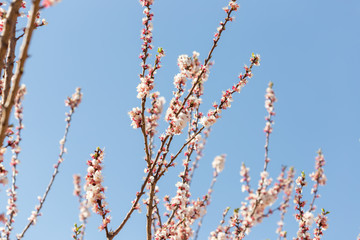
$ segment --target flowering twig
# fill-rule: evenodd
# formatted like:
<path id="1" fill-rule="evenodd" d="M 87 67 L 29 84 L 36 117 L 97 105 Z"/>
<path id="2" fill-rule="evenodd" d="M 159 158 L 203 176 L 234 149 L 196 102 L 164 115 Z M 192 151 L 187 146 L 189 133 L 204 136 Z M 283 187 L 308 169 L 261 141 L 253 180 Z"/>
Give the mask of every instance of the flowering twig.
<path id="1" fill-rule="evenodd" d="M 266 124 L 264 131 L 266 133 L 265 154 L 264 166 L 256 193 L 255 201 L 250 201 L 250 208 L 248 213 L 245 212 L 246 219 L 244 222 L 243 227 L 239 228 L 239 233 L 236 235 L 242 239 L 249 230 L 256 222 L 255 220 L 259 219 L 254 215 L 259 212 L 258 208 L 261 204 L 264 205 L 261 209 L 265 208 L 266 206 L 262 199 L 266 189 L 270 181 L 266 178 L 268 177 L 267 168 L 269 162 L 268 151 L 270 133 L 272 132 L 272 123 L 271 116 L 275 115 L 273 104 L 276 100 L 276 98 L 273 89 L 272 91 L 273 84 L 270 82 L 268 87 L 266 91 L 265 99 L 265 107 L 269 115 L 265 118 Z M 247 185 L 243 185 L 242 191 L 247 190 L 251 196 L 252 192 L 250 189 L 250 179 L 248 175 L 248 170 L 243 163 L 242 168 L 240 173 L 244 178 L 240 181 L 244 181 Z M 251 73 L 251 66 L 257 62 L 253 63 L 257 56 L 253 55 L 252 59 L 252 65 L 250 65 L 250 75 Z M 275 193 L 277 194 L 281 188 L 281 186 Z M 272 201 L 269 201 L 265 204 L 270 204 Z M 261 216 L 263 215 L 261 212 Z"/>
<path id="2" fill-rule="evenodd" d="M 91 160 L 86 161 L 88 166 L 87 172 L 88 171 L 86 178 L 86 198 L 92 207 L 93 212 L 99 214 L 103 219 L 102 223 L 99 227 L 100 230 L 105 230 L 107 237 L 109 235 L 108 224 L 110 223 L 111 217 L 107 214 L 111 212 L 107 208 L 107 203 L 105 200 L 105 188 L 102 184 L 103 180 L 102 171 L 102 163 L 104 156 L 103 150 L 98 147 L 92 155 L 91 153 Z"/>
<path id="3" fill-rule="evenodd" d="M 145 188 L 150 177 L 152 172 L 156 165 L 154 163 L 151 168 L 149 170 L 147 175 L 144 180 L 143 184 L 141 186 L 140 191 L 136 193 L 136 197 L 134 201 L 133 200 L 132 205 L 130 209 L 119 226 L 116 230 L 112 231 L 109 232 L 108 236 L 109 240 L 113 239 L 122 229 L 130 218 L 132 214 L 135 210 L 139 209 L 139 202 L 143 194 L 145 194 Z M 164 143 L 163 141 L 162 148 Z"/>
<path id="4" fill-rule="evenodd" d="M 251 78 L 253 76 L 252 71 L 253 66 L 259 66 L 260 64 L 260 55 L 256 54 L 252 54 L 252 58 L 251 56 L 250 60 L 251 63 L 249 67 L 245 65 L 244 70 L 245 68 L 245 75 L 241 74 L 238 76 L 239 80 L 239 82 L 235 84 L 232 88 L 227 90 L 223 92 L 220 104 L 218 104 L 214 103 L 213 107 L 216 109 L 210 110 L 209 109 L 207 116 L 202 117 L 201 122 L 201 124 L 205 127 L 209 127 L 213 125 L 217 120 L 220 116 L 221 111 L 223 110 L 231 107 L 231 102 L 233 101 L 233 97 L 232 95 L 236 92 L 240 93 L 241 89 L 246 85 L 248 81 L 247 78 Z"/>
<path id="5" fill-rule="evenodd" d="M 325 161 L 324 156 L 322 153 L 321 149 L 319 149 L 318 152 L 318 156 L 316 157 L 316 161 L 315 166 L 316 172 L 312 173 L 309 175 L 311 179 L 315 182 L 312 189 L 311 190 L 312 195 L 313 193 L 313 198 L 310 204 L 309 211 L 310 212 L 311 212 L 316 209 L 314 204 L 317 197 L 318 198 L 320 197 L 318 193 L 319 184 L 320 185 L 325 185 L 327 179 L 324 173 L 323 165 L 324 166 L 325 165 Z"/>
<path id="6" fill-rule="evenodd" d="M 296 205 L 294 210 L 298 210 L 298 212 L 295 216 L 296 218 L 299 222 L 299 227 L 296 240 L 310 240 L 310 237 L 309 228 L 312 222 L 312 214 L 309 212 L 305 212 L 303 208 L 307 202 L 302 200 L 303 187 L 307 185 L 307 183 L 305 180 L 305 174 L 303 171 L 300 176 L 297 178 L 296 183 L 297 185 L 296 190 L 296 194 L 294 198 L 294 202 Z"/>
<path id="7" fill-rule="evenodd" d="M 160 179 L 161 176 L 167 171 L 170 166 L 173 166 L 173 164 L 176 159 L 187 145 L 194 139 L 195 139 L 197 135 L 201 133 L 205 128 L 206 127 L 202 127 L 195 133 L 194 133 L 192 137 L 186 141 L 183 145 L 174 156 L 171 157 L 171 159 L 168 164 L 167 163 L 162 171 L 159 171 L 159 174 L 156 176 Z"/>
<path id="8" fill-rule="evenodd" d="M 29 222 L 28 223 L 20 234 L 17 235 L 17 239 L 20 239 L 24 237 L 24 235 L 29 228 L 36 223 L 36 218 L 40 215 L 40 211 L 43 206 L 43 205 L 55 179 L 55 178 L 59 171 L 59 168 L 64 159 L 63 160 L 63 156 L 66 152 L 65 144 L 67 140 L 67 136 L 69 131 L 71 121 L 75 110 L 79 105 L 81 101 L 82 97 L 82 94 L 80 88 L 77 88 L 75 93 L 65 101 L 66 106 L 70 106 L 70 110 L 66 115 L 67 117 L 65 118 L 66 124 L 64 135 L 62 139 L 60 141 L 60 150 L 59 157 L 57 162 L 54 166 L 54 171 L 52 175 L 49 183 L 42 197 L 39 197 L 39 205 L 36 206 L 35 211 L 33 211 L 31 216 L 28 218 Z"/>
<path id="9" fill-rule="evenodd" d="M 80 220 L 82 224 L 81 225 L 79 236 L 79 240 L 83 240 L 85 233 L 86 226 L 87 222 L 87 220 L 90 216 L 89 207 L 89 203 L 85 196 L 81 193 L 81 185 L 80 187 L 81 180 L 81 176 L 77 174 L 76 173 L 73 177 L 74 181 L 73 180 L 74 186 L 74 195 L 78 197 L 79 207 L 80 210 L 79 219 Z"/>
<path id="10" fill-rule="evenodd" d="M 278 236 L 278 240 L 282 239 L 280 238 L 282 237 L 286 237 L 287 233 L 287 232 L 283 230 L 284 222 L 285 215 L 289 206 L 289 202 L 291 197 L 291 195 L 293 188 L 293 184 L 294 174 L 295 172 L 293 167 L 291 167 L 288 172 L 285 186 L 284 191 L 284 196 L 283 201 L 277 209 L 278 209 L 281 211 L 280 220 L 278 223 L 278 227 L 276 231 L 279 235 Z"/>
<path id="11" fill-rule="evenodd" d="M 316 225 L 317 223 L 317 228 L 314 229 L 314 236 L 313 240 L 320 240 L 323 235 L 323 231 L 327 229 L 328 227 L 327 220 L 327 216 L 325 216 L 331 212 L 325 211 L 323 208 L 321 214 L 318 215 L 315 219 Z"/>
<path id="12" fill-rule="evenodd" d="M 247 192 L 250 194 L 254 193 L 253 192 L 252 188 L 251 190 L 250 182 L 251 178 L 249 174 L 249 168 L 247 168 L 244 162 L 243 162 L 241 166 L 240 173 L 241 177 L 242 175 L 242 180 L 241 178 L 240 182 L 244 182 L 246 184 L 242 184 L 242 192 L 248 191 Z"/>
<path id="13" fill-rule="evenodd" d="M 149 11 L 151 10 L 150 6 L 152 5 L 153 1 L 143 0 L 141 2 L 142 6 L 146 7 L 144 11 L 145 16 L 143 20 L 143 24 L 145 27 L 142 32 L 142 36 L 141 39 L 143 40 L 142 49 L 142 54 L 139 55 L 142 60 L 142 73 L 140 74 L 140 78 L 141 82 L 138 86 L 138 96 L 141 100 L 141 130 L 143 134 L 145 147 L 146 159 L 147 163 L 150 164 L 150 159 L 151 159 L 149 147 L 148 142 L 148 138 L 146 133 L 145 114 L 145 110 L 146 98 L 149 93 L 149 91 L 153 89 L 153 84 L 154 78 L 153 74 L 155 73 L 156 69 L 149 74 L 151 76 L 145 76 L 146 70 L 150 67 L 145 63 L 149 55 L 148 50 L 152 48 L 151 44 L 152 40 L 152 25 L 151 21 L 154 15 Z M 156 58 L 159 63 L 161 58 Z"/>
<path id="14" fill-rule="evenodd" d="M 211 131 L 211 127 L 206 129 L 205 129 L 203 133 L 204 137 L 201 139 L 201 143 L 198 143 L 197 145 L 196 152 L 197 154 L 194 162 L 192 166 L 192 168 L 190 172 L 189 180 L 189 184 L 190 186 L 194 175 L 195 170 L 198 168 L 200 159 L 202 158 L 203 154 L 203 150 L 205 146 L 207 138 L 208 138 Z"/>
<path id="15" fill-rule="evenodd" d="M 73 234 L 72 238 L 75 240 L 80 240 L 83 238 L 78 236 L 81 236 L 82 230 L 83 225 L 82 227 L 82 225 L 78 226 L 77 225 L 75 222 L 73 229 L 74 234 Z"/>
<path id="16" fill-rule="evenodd" d="M 205 206 L 209 205 L 214 186 L 218 176 L 220 172 L 222 172 L 224 168 L 225 160 L 225 156 L 224 154 L 216 157 L 215 158 L 212 163 L 212 167 L 214 168 L 213 177 L 205 199 L 206 203 Z M 202 225 L 203 220 L 205 216 L 206 215 L 202 215 L 198 223 L 198 226 L 195 232 L 195 235 L 194 240 L 197 240 L 200 229 Z"/>
<path id="17" fill-rule="evenodd" d="M 238 10 L 239 6 L 236 2 L 236 0 L 230 0 L 229 5 L 229 6 L 224 8 L 224 10 L 227 14 L 227 15 L 224 22 L 220 22 L 220 26 L 218 27 L 217 31 L 214 36 L 213 43 L 212 47 L 208 54 L 207 58 L 205 59 L 204 64 L 201 68 L 201 72 L 198 74 L 197 78 L 193 83 L 192 87 L 189 91 L 188 95 L 184 98 L 182 105 L 176 114 L 176 117 L 180 114 L 190 96 L 192 95 L 195 88 L 200 83 L 202 79 L 204 74 L 206 74 L 208 65 L 212 57 L 213 52 L 217 46 L 218 43 L 221 37 L 222 32 L 225 31 L 225 27 L 228 22 L 233 20 L 232 16 L 231 18 L 231 13 Z"/>
<path id="18" fill-rule="evenodd" d="M 223 227 L 223 225 L 225 222 L 225 218 L 228 213 L 230 209 L 230 207 L 228 207 L 223 211 L 222 218 L 222 219 L 216 230 L 211 232 L 210 235 L 210 240 L 217 240 L 226 239 L 226 234 L 230 233 L 228 232 L 230 228 L 228 227 Z"/>
<path id="19" fill-rule="evenodd" d="M 267 166 L 270 160 L 268 157 L 269 145 L 269 141 L 271 131 L 272 133 L 272 128 L 273 120 L 270 118 L 274 115 L 275 115 L 273 103 L 276 102 L 276 98 L 274 92 L 272 88 L 274 83 L 270 82 L 267 89 L 266 88 L 266 92 L 265 99 L 266 97 L 265 103 L 265 107 L 268 113 L 268 115 L 265 119 L 266 121 L 266 125 L 264 129 L 264 131 L 266 134 L 266 142 L 264 147 L 265 149 L 265 156 L 264 171 L 268 170 L 267 169 Z"/>
<path id="20" fill-rule="evenodd" d="M 16 203 L 17 199 L 17 195 L 16 191 L 18 187 L 17 188 L 16 181 L 16 177 L 18 173 L 17 166 L 19 162 L 18 157 L 21 150 L 19 144 L 21 140 L 21 131 L 23 128 L 22 120 L 23 122 L 23 116 L 22 114 L 23 110 L 22 101 L 26 93 L 26 89 L 25 85 L 22 85 L 19 90 L 15 99 L 15 117 L 18 121 L 19 126 L 17 128 L 16 137 L 15 141 L 11 144 L 14 154 L 11 161 L 12 171 L 12 184 L 8 194 L 10 197 L 8 201 L 8 207 L 7 205 L 8 215 L 9 215 L 8 220 L 6 224 L 7 229 L 5 233 L 8 240 L 12 230 L 12 223 L 14 222 L 14 218 L 17 214 L 18 211 Z"/>
<path id="21" fill-rule="evenodd" d="M 152 158 L 153 152 L 154 147 L 155 149 L 154 142 L 154 137 L 157 132 L 156 127 L 158 126 L 158 122 L 161 117 L 161 116 L 165 102 L 165 98 L 163 97 L 159 97 L 160 93 L 159 92 L 155 92 L 150 94 L 150 98 L 152 99 L 151 108 L 148 109 L 148 111 L 151 115 L 146 120 L 148 126 L 147 127 L 146 132 L 149 136 L 149 142 L 150 158 Z M 150 167 L 149 163 L 148 162 L 148 167 Z"/>
<path id="22" fill-rule="evenodd" d="M 165 161 L 174 134 L 179 134 L 179 132 L 167 132 L 167 135 L 160 138 L 161 142 L 161 145 L 154 160 L 151 160 L 151 168 L 148 167 L 148 174 L 128 214 L 118 228 L 112 233 L 109 235 L 115 235 L 119 232 L 123 225 L 129 218 L 132 213 L 135 209 L 140 198 L 144 194 L 145 182 L 149 180 L 150 176 L 155 172 L 153 184 L 156 184 L 159 179 L 163 176 L 170 166 L 173 166 L 175 160 L 183 150 L 198 134 L 202 132 L 204 128 L 209 126 L 203 126 L 189 138 L 174 156 L 171 156 L 170 162 Z M 232 20 L 231 13 L 237 10 L 239 6 L 237 5 L 235 0 L 229 2 L 229 8 L 224 9 L 227 14 L 225 21 L 226 22 L 221 24 L 215 37 L 213 46 L 210 51 L 204 65 L 200 70 L 195 81 L 194 79 L 192 87 L 189 92 L 189 94 L 180 105 L 179 108 L 174 109 L 174 117 L 180 119 L 180 125 L 177 125 L 181 131 L 188 118 L 187 114 L 188 110 L 184 110 L 184 107 L 201 81 L 203 79 L 207 77 L 206 72 L 213 52 L 220 38 L 222 31 L 224 31 L 226 23 Z M 218 119 L 221 109 L 226 109 L 231 104 L 229 104 L 231 96 L 234 92 L 239 92 L 242 86 L 246 84 L 246 78 L 252 76 L 251 69 L 254 65 L 259 65 L 259 61 L 260 59 L 258 55 L 252 55 L 250 67 L 245 67 L 246 71 L 246 75 L 240 75 L 240 82 L 233 87 L 233 91 L 228 91 L 226 96 L 223 97 L 222 102 L 213 113 Z M 148 149 L 147 137 L 145 130 L 145 118 L 143 115 L 146 101 L 142 100 L 142 109 L 134 109 L 130 114 L 134 124 L 136 127 L 141 127 L 144 137 L 146 156 L 149 167 L 150 157 L 150 153 Z M 148 89 L 144 87 L 138 88 L 138 93 L 142 93 L 141 98 L 144 99 L 146 90 L 151 88 L 152 81 L 147 82 Z M 152 1 L 141 1 L 144 7 L 147 4 L 152 4 Z M 147 58 L 147 52 L 140 56 L 143 60 Z M 151 229 L 151 223 L 147 223 L 148 233 Z M 148 214 L 148 220 L 152 222 L 151 214 Z M 170 122 L 170 127 L 175 126 L 174 121 Z M 154 187 L 150 187 L 151 194 L 153 194 Z M 143 69 L 147 69 L 146 64 L 143 64 Z M 155 167 L 158 164 L 160 164 L 156 170 Z M 148 15 L 148 10 L 144 12 Z M 151 196 L 150 197 L 150 203 L 152 203 Z M 151 208 L 152 204 L 147 205 Z M 144 73 L 141 77 L 145 77 Z M 178 88 L 180 92 L 182 88 Z M 160 158 L 162 162 L 158 162 Z M 152 209 L 148 208 L 148 212 Z M 146 18 L 144 22 L 148 21 Z M 185 111 L 186 113 L 181 113 Z"/>

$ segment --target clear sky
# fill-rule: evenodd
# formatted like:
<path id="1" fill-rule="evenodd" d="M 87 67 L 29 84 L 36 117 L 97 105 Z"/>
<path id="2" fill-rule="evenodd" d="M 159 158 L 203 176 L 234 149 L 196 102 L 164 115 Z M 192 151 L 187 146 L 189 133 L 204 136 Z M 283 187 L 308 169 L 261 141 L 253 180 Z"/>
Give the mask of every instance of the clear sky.
<path id="1" fill-rule="evenodd" d="M 212 58 L 215 62 L 206 85 L 202 111 L 207 112 L 213 102 L 220 99 L 222 91 L 232 86 L 253 52 L 261 54 L 261 66 L 254 69 L 254 76 L 240 94 L 235 96 L 232 107 L 224 112 L 212 131 L 201 166 L 194 179 L 193 196 L 198 197 L 206 193 L 212 175 L 211 162 L 216 155 L 227 153 L 226 165 L 215 186 L 213 197 L 199 239 L 207 239 L 209 232 L 215 229 L 220 220 L 223 209 L 229 206 L 233 208 L 239 207 L 245 196 L 241 191 L 239 170 L 243 161 L 249 166 L 253 185 L 257 183 L 263 163 L 265 136 L 263 132 L 265 121 L 264 94 L 269 81 L 273 81 L 277 98 L 274 130 L 270 140 L 270 175 L 276 178 L 282 165 L 295 166 L 297 177 L 303 169 L 307 174 L 313 171 L 316 152 L 321 146 L 327 162 L 325 170 L 329 183 L 320 189 L 321 196 L 316 205 L 329 211 L 329 227 L 323 239 L 355 239 L 360 232 L 359 211 L 360 183 L 358 176 L 360 167 L 359 154 L 360 146 L 359 111 L 360 93 L 359 69 L 360 39 L 360 2 L 356 0 L 277 1 L 255 0 L 239 2 L 241 6 L 233 23 L 229 24 Z M 24 129 L 18 181 L 18 202 L 20 211 L 15 222 L 15 233 L 20 232 L 37 202 L 37 196 L 43 194 L 56 162 L 64 127 L 64 99 L 79 86 L 84 90 L 83 102 L 74 117 L 69 136 L 68 151 L 55 183 L 36 226 L 27 231 L 25 239 L 49 239 L 56 240 L 71 239 L 71 227 L 78 221 L 78 201 L 73 195 L 72 174 L 79 173 L 85 175 L 88 156 L 97 146 L 105 147 L 105 182 L 112 219 L 111 227 L 116 228 L 128 210 L 141 184 L 145 166 L 141 131 L 132 129 L 127 113 L 131 108 L 141 105 L 135 94 L 140 70 L 140 36 L 142 9 L 138 1 L 118 1 L 65 0 L 42 13 L 50 24 L 36 31 L 32 42 L 23 80 L 28 89 L 24 104 Z M 154 47 L 164 47 L 166 55 L 163 60 L 163 67 L 156 76 L 156 88 L 169 102 L 173 88 L 173 77 L 178 71 L 176 63 L 178 55 L 198 51 L 202 61 L 211 47 L 213 34 L 224 16 L 222 9 L 229 2 L 204 0 L 154 0 Z M 136 240 L 145 239 L 145 211 L 141 214 L 135 213 L 117 239 Z M 275 215 L 253 230 L 247 239 L 276 239 L 275 230 L 279 215 Z M 170 170 L 166 180 L 160 182 L 160 196 L 174 193 L 181 166 Z M 100 217 L 93 214 L 87 227 L 86 240 L 105 239 L 104 232 L 99 232 Z M 285 226 L 291 239 L 295 235 L 297 228 L 292 203 Z M 166 121 L 162 120 L 159 131 L 164 129 Z M 0 201 L 6 202 L 4 195 Z"/>

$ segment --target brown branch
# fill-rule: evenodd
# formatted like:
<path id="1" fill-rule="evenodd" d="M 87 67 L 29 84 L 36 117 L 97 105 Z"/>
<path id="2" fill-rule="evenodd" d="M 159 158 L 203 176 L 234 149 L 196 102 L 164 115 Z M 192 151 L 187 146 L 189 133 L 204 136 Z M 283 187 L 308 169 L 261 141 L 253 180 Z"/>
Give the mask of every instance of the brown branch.
<path id="1" fill-rule="evenodd" d="M 107 236 L 108 239 L 111 240 L 120 232 L 126 223 L 130 218 L 132 214 L 136 209 L 136 207 L 142 196 L 145 192 L 144 189 L 145 191 L 146 184 L 154 169 L 156 165 L 161 153 L 163 148 L 170 136 L 171 135 L 167 135 L 162 141 L 162 143 L 155 159 L 141 187 L 140 192 L 137 193 L 136 198 L 132 206 L 125 217 L 122 222 L 116 230 L 112 232 L 110 231 L 108 235 Z M 205 128 L 203 126 L 193 137 L 186 142 L 172 160 L 162 172 L 158 172 L 158 176 L 153 179 L 157 182 L 160 178 L 166 171 L 168 167 L 170 167 L 173 162 L 176 158 L 187 145 L 189 143 Z M 168 148 L 171 141 L 173 136 L 171 136 L 170 140 L 167 146 Z"/>
<path id="2" fill-rule="evenodd" d="M 148 180 L 152 173 L 152 172 L 156 165 L 160 155 L 164 146 L 166 142 L 169 137 L 169 135 L 167 135 L 163 140 L 154 162 L 149 170 L 149 171 L 141 187 L 140 191 L 136 194 L 136 198 L 132 206 L 119 226 L 115 231 L 111 232 L 109 232 L 108 236 L 107 236 L 109 240 L 112 240 L 122 229 L 126 223 L 130 218 L 133 212 L 136 210 L 137 206 L 137 205 L 145 191 L 146 184 Z"/>
<path id="3" fill-rule="evenodd" d="M 15 58 L 16 39 L 15 38 L 16 25 L 15 24 L 12 26 L 12 30 L 10 34 L 10 38 L 9 40 L 6 64 L 4 76 L 4 90 L 2 96 L 2 104 L 4 104 L 8 96 L 11 84 L 11 79 L 13 75 L 14 62 Z"/>
<path id="4" fill-rule="evenodd" d="M 147 240 L 151 240 L 152 238 L 152 230 L 151 230 L 153 218 L 152 220 L 153 213 L 152 215 L 154 205 L 153 204 L 155 189 L 156 183 L 155 181 L 151 184 L 151 188 L 149 194 L 149 199 L 147 213 L 146 218 L 147 216 L 146 224 L 146 228 Z"/>
<path id="5" fill-rule="evenodd" d="M 16 24 L 17 18 L 19 15 L 19 10 L 21 6 L 22 2 L 22 0 L 16 0 L 11 3 L 11 4 L 8 10 L 2 36 L 1 35 L 0 54 L 0 76 L 4 67 L 5 61 L 4 63 L 5 55 L 6 55 L 9 44 L 9 40 L 11 37 L 13 30 L 13 28 Z"/>
<path id="6" fill-rule="evenodd" d="M 1 121 L 0 130 L 0 147 L 3 146 L 3 142 L 5 138 L 6 132 L 11 111 L 13 107 L 16 94 L 19 88 L 21 78 L 23 74 L 25 62 L 28 57 L 28 51 L 30 42 L 35 25 L 37 14 L 39 10 L 40 0 L 33 0 L 29 18 L 28 24 L 26 28 L 23 42 L 20 51 L 20 55 L 18 63 L 16 69 L 11 88 L 9 94 L 2 107 Z M 7 49 L 9 34 L 5 32 L 2 38 L 2 43 L 0 46 L 0 72 L 3 67 L 3 62 L 2 51 L 6 51 L 4 44 L 5 34 L 7 34 L 6 48 Z M 8 16 L 9 25 L 11 25 L 11 22 L 16 20 L 15 16 L 11 15 L 11 12 L 9 12 Z M 17 6 L 15 3 L 21 4 L 23 2 L 16 0 L 13 6 L 15 10 Z M 17 11 L 12 14 L 18 13 L 18 7 Z"/>
<path id="7" fill-rule="evenodd" d="M 142 98 L 141 109 L 141 119 L 142 117 L 141 124 L 141 130 L 143 135 L 144 141 L 144 148 L 146 155 L 146 161 L 149 167 L 151 159 L 151 158 L 149 150 L 148 140 L 146 132 L 145 114 L 145 110 L 146 96 Z"/>
<path id="8" fill-rule="evenodd" d="M 103 220 L 107 219 L 106 218 L 106 210 L 105 212 L 102 206 L 101 200 L 97 200 L 97 203 L 99 208 L 102 213 L 101 215 Z M 107 223 L 104 228 L 106 233 L 106 237 L 107 236 L 109 235 L 109 231 L 108 230 Z"/>
<path id="9" fill-rule="evenodd" d="M 158 218 L 158 222 L 161 229 L 162 226 L 161 216 L 159 210 L 159 209 L 157 205 L 155 205 L 157 218 Z"/>
<path id="10" fill-rule="evenodd" d="M 200 134 L 205 127 L 202 127 L 195 133 L 194 134 L 187 142 L 183 144 L 183 145 L 179 150 L 175 156 L 173 156 L 169 163 L 168 163 L 162 171 L 158 172 L 157 177 L 158 180 L 163 176 L 168 169 L 173 163 L 185 147 L 199 134 Z"/>

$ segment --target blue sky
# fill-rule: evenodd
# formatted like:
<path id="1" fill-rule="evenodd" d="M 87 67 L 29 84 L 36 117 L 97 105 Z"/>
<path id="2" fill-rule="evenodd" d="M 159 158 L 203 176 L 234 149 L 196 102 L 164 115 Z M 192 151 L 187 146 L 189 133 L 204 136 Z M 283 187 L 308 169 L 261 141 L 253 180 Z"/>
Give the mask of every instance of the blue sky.
<path id="1" fill-rule="evenodd" d="M 248 64 L 252 51 L 262 56 L 261 66 L 254 69 L 254 76 L 240 94 L 234 97 L 234 102 L 214 127 L 193 185 L 193 196 L 198 197 L 206 193 L 212 175 L 211 162 L 216 155 L 227 153 L 227 160 L 224 172 L 219 177 L 199 239 L 207 239 L 209 232 L 216 228 L 225 207 L 239 207 L 245 196 L 241 191 L 239 170 L 243 161 L 249 166 L 253 185 L 256 185 L 263 163 L 265 137 L 263 130 L 265 123 L 264 95 L 268 82 L 272 80 L 277 98 L 274 130 L 270 142 L 270 175 L 276 178 L 282 165 L 294 166 L 298 175 L 301 171 L 312 172 L 317 149 L 321 147 L 327 162 L 325 170 L 329 183 L 320 189 L 321 197 L 315 205 L 330 211 L 329 229 L 325 233 L 325 239 L 355 239 L 360 231 L 358 200 L 360 185 L 358 178 L 360 141 L 359 119 L 360 85 L 358 74 L 360 47 L 360 2 L 355 0 L 279 1 L 239 1 L 241 7 L 233 23 L 229 24 L 213 56 L 215 62 L 206 85 L 202 111 L 207 112 L 213 102 L 220 99 L 222 90 L 229 88 L 236 80 L 244 64 Z M 141 105 L 135 94 L 140 70 L 140 36 L 142 9 L 137 1 L 64 1 L 42 13 L 50 24 L 36 31 L 32 42 L 23 80 L 28 90 L 24 103 L 24 131 L 20 159 L 18 183 L 19 212 L 15 224 L 15 233 L 20 232 L 48 182 L 59 151 L 58 143 L 63 134 L 65 113 L 64 100 L 79 85 L 84 91 L 83 101 L 72 122 L 65 160 L 37 224 L 27 232 L 25 239 L 70 239 L 72 225 L 79 220 L 77 200 L 73 195 L 72 174 L 77 173 L 85 175 L 88 156 L 97 146 L 105 147 L 105 182 L 112 218 L 111 227 L 116 228 L 130 207 L 130 203 L 140 187 L 144 169 L 142 137 L 140 131 L 131 128 L 127 113 L 131 108 Z M 202 60 L 207 56 L 218 24 L 225 17 L 222 9 L 228 1 L 185 0 L 181 1 L 154 0 L 154 47 L 164 47 L 166 55 L 163 60 L 163 67 L 156 76 L 156 88 L 169 102 L 173 88 L 173 76 L 178 72 L 176 61 L 178 55 L 198 51 Z M 145 239 L 145 211 L 141 214 L 135 213 L 118 239 Z M 276 239 L 275 230 L 279 216 L 275 215 L 259 226 L 255 227 L 247 239 Z M 181 165 L 170 171 L 166 180 L 160 182 L 160 196 L 177 191 L 175 185 Z M 93 215 L 89 222 L 86 240 L 104 239 L 104 233 L 97 230 L 101 217 Z M 295 236 L 297 224 L 294 219 L 292 204 L 285 225 L 290 237 Z M 159 130 L 166 126 L 163 120 Z M 181 144 L 181 138 L 176 143 Z"/>

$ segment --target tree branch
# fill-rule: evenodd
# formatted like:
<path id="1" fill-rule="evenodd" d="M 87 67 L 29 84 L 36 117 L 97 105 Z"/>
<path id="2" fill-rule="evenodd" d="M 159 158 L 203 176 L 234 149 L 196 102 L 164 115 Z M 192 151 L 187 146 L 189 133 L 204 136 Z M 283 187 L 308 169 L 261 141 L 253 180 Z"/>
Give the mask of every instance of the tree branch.
<path id="1" fill-rule="evenodd" d="M 1 121 L 0 130 L 0 147 L 3 146 L 3 142 L 5 138 L 6 132 L 11 111 L 13 107 L 16 94 L 19 88 L 21 78 L 23 74 L 25 62 L 28 57 L 28 51 L 30 42 L 35 25 L 37 14 L 39 10 L 40 0 L 33 0 L 32 3 L 33 3 L 31 8 L 27 27 L 26 28 L 23 42 L 21 47 L 19 61 L 17 65 L 11 88 L 9 94 L 2 107 Z M 8 48 L 9 31 L 5 30 L 2 37 L 0 49 L 0 72 L 3 67 L 3 61 L 2 52 L 6 53 L 5 44 Z M 11 15 L 18 13 L 17 3 L 21 5 L 22 1 L 14 1 L 8 15 L 7 25 L 8 24 L 10 29 L 12 22 L 16 20 L 16 15 Z M 6 44 L 4 41 L 5 37 L 7 39 Z M 15 10 L 17 12 L 11 12 Z"/>

